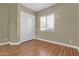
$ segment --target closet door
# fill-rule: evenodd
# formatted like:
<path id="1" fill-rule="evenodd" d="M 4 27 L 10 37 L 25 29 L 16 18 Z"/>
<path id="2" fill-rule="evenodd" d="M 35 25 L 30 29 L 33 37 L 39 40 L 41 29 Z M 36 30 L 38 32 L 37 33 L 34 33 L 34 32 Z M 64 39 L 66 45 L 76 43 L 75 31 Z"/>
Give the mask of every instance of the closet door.
<path id="1" fill-rule="evenodd" d="M 21 25 L 20 30 L 20 39 L 22 42 L 30 40 L 34 38 L 35 36 L 35 16 L 34 16 L 22 11 L 21 14 L 21 16 L 20 27 Z"/>

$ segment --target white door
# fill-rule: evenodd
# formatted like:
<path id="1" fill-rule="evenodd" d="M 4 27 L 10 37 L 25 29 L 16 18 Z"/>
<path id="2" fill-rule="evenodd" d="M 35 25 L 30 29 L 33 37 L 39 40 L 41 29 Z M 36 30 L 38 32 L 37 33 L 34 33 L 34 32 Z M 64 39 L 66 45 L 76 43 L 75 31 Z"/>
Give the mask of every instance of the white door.
<path id="1" fill-rule="evenodd" d="M 34 16 L 22 11 L 21 14 L 21 16 L 20 27 L 21 25 L 20 30 L 20 39 L 22 42 L 30 40 L 34 38 L 35 36 L 35 16 Z"/>

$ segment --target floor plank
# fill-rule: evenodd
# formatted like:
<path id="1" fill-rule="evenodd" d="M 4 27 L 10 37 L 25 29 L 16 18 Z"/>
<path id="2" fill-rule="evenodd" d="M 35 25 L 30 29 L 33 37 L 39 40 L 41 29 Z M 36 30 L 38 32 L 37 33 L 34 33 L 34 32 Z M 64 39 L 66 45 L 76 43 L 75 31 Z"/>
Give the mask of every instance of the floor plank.
<path id="1" fill-rule="evenodd" d="M 25 42 L 19 45 L 6 45 L 0 46 L 0 56 L 79 56 L 79 54 L 78 50 L 73 48 L 67 47 L 60 45 L 50 43 L 39 40 L 32 40 Z"/>

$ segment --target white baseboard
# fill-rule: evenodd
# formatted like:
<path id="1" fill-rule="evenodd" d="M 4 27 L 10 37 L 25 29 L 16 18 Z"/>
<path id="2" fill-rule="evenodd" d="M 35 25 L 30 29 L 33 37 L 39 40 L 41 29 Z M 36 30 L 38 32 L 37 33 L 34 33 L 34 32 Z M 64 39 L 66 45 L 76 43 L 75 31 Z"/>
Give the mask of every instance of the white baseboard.
<path id="1" fill-rule="evenodd" d="M 9 42 L 10 45 L 18 45 L 22 43 L 23 42 L 19 42 L 15 43 Z"/>
<path id="2" fill-rule="evenodd" d="M 8 45 L 6 44 L 14 45 L 18 45 L 22 43 L 20 42 L 14 43 L 8 42 L 4 42 L 6 43 L 0 43 L 0 47 L 2 45 Z"/>
<path id="3" fill-rule="evenodd" d="M 79 53 L 79 47 L 76 46 L 63 43 L 52 41 L 41 38 L 33 38 L 33 39 L 45 41 L 51 43 L 53 43 L 65 46 L 77 49 Z M 23 40 L 23 42 L 19 42 L 15 43 L 10 42 L 0 43 L 0 45 L 4 45 L 8 44 L 13 45 L 18 45 L 24 42 Z M 29 40 L 28 39 L 28 41 L 29 41 Z M 26 41 L 25 40 L 25 42 L 26 42 Z"/>
<path id="4" fill-rule="evenodd" d="M 27 40 L 18 42 L 15 43 L 11 42 L 0 43 L 0 45 L 7 45 L 5 44 L 14 45 L 18 45 L 24 42 L 26 42 L 30 40 L 33 40 L 31 39 Z M 33 37 L 33 39 L 34 39 L 34 38 Z"/>
<path id="5" fill-rule="evenodd" d="M 0 46 L 3 45 L 9 44 L 9 42 L 4 42 L 6 43 L 0 43 Z"/>
<path id="6" fill-rule="evenodd" d="M 65 46 L 77 49 L 79 53 L 79 47 L 72 45 L 67 44 L 58 42 L 48 40 L 41 38 L 36 38 L 36 40 L 40 40 L 45 41 L 51 43 L 53 43 Z"/>
<path id="7" fill-rule="evenodd" d="M 15 43 L 9 42 L 10 45 L 18 45 L 24 43 L 22 42 L 26 42 L 30 40 L 25 40 L 26 41 L 22 41 Z M 33 39 L 29 39 L 31 40 Z"/>

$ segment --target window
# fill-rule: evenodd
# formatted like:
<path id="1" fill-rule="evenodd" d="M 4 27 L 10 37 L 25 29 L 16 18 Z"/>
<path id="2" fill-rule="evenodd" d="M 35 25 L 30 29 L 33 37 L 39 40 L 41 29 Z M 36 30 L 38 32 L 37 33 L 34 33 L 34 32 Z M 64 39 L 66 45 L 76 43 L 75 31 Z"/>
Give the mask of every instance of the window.
<path id="1" fill-rule="evenodd" d="M 50 14 L 52 15 L 44 16 L 40 17 L 40 30 L 43 31 L 54 31 L 55 29 L 55 18 L 54 14 Z"/>
<path id="2" fill-rule="evenodd" d="M 40 30 L 45 31 L 46 29 L 46 16 L 44 16 L 40 18 L 40 28 L 41 26 Z"/>

